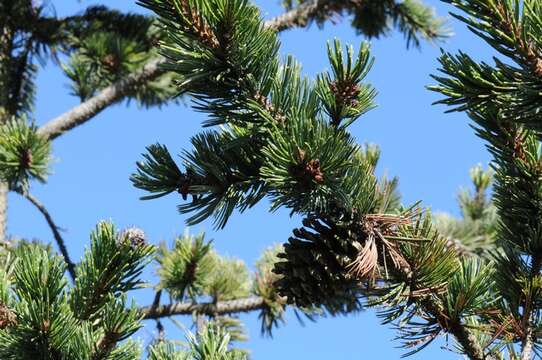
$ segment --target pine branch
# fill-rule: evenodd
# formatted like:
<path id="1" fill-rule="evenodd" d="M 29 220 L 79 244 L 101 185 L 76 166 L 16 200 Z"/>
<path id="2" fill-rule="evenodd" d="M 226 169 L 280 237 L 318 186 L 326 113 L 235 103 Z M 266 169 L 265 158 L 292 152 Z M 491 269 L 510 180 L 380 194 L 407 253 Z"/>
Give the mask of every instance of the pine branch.
<path id="1" fill-rule="evenodd" d="M 94 96 L 61 115 L 55 118 L 50 120 L 41 127 L 38 132 L 51 140 L 56 138 L 68 131 L 87 122 L 100 112 L 109 106 L 121 100 L 136 87 L 154 79 L 164 73 L 164 70 L 159 66 L 166 62 L 161 58 L 156 58 L 148 62 L 140 71 L 129 75 L 125 78 L 117 81 L 104 89 Z M 265 22 L 264 27 L 273 29 L 279 32 L 296 27 L 303 27 L 307 26 L 312 18 L 323 12 L 327 12 L 326 15 L 328 17 L 335 13 L 352 6 L 351 2 L 347 2 L 336 4 L 336 0 L 312 0 Z"/>
<path id="2" fill-rule="evenodd" d="M 159 66 L 166 61 L 161 58 L 155 58 L 142 67 L 142 69 L 120 80 L 115 82 L 102 90 L 96 95 L 80 104 L 63 114 L 45 123 L 38 131 L 39 134 L 51 140 L 56 138 L 68 131 L 87 122 L 100 112 L 109 106 L 119 101 L 131 92 L 134 88 L 154 79 L 165 72 Z"/>
<path id="3" fill-rule="evenodd" d="M 38 133 L 52 140 L 62 135 L 66 132 L 89 121 L 96 115 L 109 106 L 121 100 L 137 86 L 152 80 L 164 73 L 164 70 L 160 66 L 166 62 L 163 58 L 155 58 L 147 63 L 141 70 L 115 82 L 101 91 L 96 95 L 55 118 L 50 120 L 40 127 Z M 274 19 L 268 21 L 263 25 L 280 31 L 296 26 L 301 26 L 300 20 L 304 15 L 309 6 L 303 5 L 294 11 L 290 11 Z M 308 15 L 320 10 L 324 3 L 331 1 L 329 0 L 320 0 L 318 6 L 306 14 Z"/>
<path id="4" fill-rule="evenodd" d="M 55 224 L 50 214 L 44 205 L 36 198 L 31 194 L 25 191 L 26 192 L 18 192 L 33 204 L 42 214 L 45 218 L 52 232 L 56 242 L 67 266 L 68 271 L 72 279 L 75 280 L 76 277 L 75 272 L 75 264 L 71 260 L 67 248 L 63 239 L 59 231 L 59 227 Z"/>
<path id="5" fill-rule="evenodd" d="M 109 106 L 121 100 L 136 87 L 154 79 L 164 73 L 160 66 L 166 62 L 163 58 L 155 58 L 147 63 L 141 70 L 115 82 L 102 90 L 96 95 L 78 105 L 59 116 L 46 122 L 37 132 L 51 140 L 60 136 L 70 130 L 85 123 Z M 264 26 L 269 27 L 279 26 L 276 31 L 281 31 L 293 26 L 295 23 L 286 24 L 284 19 L 288 19 L 295 14 L 289 16 L 279 17 L 269 21 Z M 291 13 L 290 11 L 284 15 Z"/>
<path id="6" fill-rule="evenodd" d="M 462 323 L 449 318 L 432 296 L 428 296 L 420 302 L 420 306 L 429 314 L 433 316 L 444 330 L 453 335 L 462 348 L 464 353 L 472 360 L 495 360 L 494 356 L 485 354 L 484 350 L 475 335 Z M 400 276 L 405 281 L 412 281 L 413 272 L 409 265 L 404 261 L 401 266 L 394 266 Z"/>
<path id="7" fill-rule="evenodd" d="M 451 14 L 472 27 L 474 33 L 480 36 L 485 32 L 486 34 L 482 37 L 494 47 L 505 55 L 517 60 L 518 63 L 524 63 L 537 77 L 542 77 L 542 57 L 536 47 L 535 40 L 533 38 L 537 35 L 531 35 L 528 26 L 531 26 L 529 17 L 535 13 L 535 7 L 531 4 L 526 4 L 522 9 L 513 7 L 513 6 L 503 1 L 498 1 L 476 6 L 473 5 L 471 0 L 443 0 L 465 11 L 474 18 L 472 19 L 464 18 L 455 14 Z"/>
<path id="8" fill-rule="evenodd" d="M 226 301 L 222 301 L 214 303 L 203 303 L 183 302 L 166 305 L 156 306 L 151 305 L 142 308 L 141 311 L 144 315 L 144 319 L 157 319 L 177 315 L 191 315 L 194 313 L 205 315 L 214 315 L 212 316 L 227 314 L 249 312 L 262 309 L 265 305 L 264 299 L 260 297 L 247 297 L 249 298 L 244 298 Z"/>
<path id="9" fill-rule="evenodd" d="M 100 339 L 96 345 L 96 351 L 92 355 L 91 360 L 97 360 L 106 359 L 110 354 L 115 347 L 118 341 L 117 334 L 107 333 Z"/>

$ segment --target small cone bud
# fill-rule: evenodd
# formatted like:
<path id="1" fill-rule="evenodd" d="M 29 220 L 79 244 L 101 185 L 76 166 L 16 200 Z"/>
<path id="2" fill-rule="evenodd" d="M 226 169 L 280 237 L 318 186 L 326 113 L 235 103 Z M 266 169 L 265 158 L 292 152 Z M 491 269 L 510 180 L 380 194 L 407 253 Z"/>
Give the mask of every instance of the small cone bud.
<path id="1" fill-rule="evenodd" d="M 131 227 L 124 230 L 120 235 L 120 240 L 128 242 L 132 248 L 136 248 L 142 246 L 146 244 L 146 239 L 144 231 L 140 229 L 135 227 Z"/>

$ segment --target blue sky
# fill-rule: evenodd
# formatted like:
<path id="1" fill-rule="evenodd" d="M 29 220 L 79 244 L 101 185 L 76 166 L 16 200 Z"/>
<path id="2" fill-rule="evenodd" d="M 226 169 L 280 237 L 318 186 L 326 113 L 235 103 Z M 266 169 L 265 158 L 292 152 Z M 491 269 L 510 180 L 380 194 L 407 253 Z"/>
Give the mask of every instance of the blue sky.
<path id="1" fill-rule="evenodd" d="M 185 230 L 184 219 L 175 209 L 181 198 L 175 195 L 152 201 L 140 201 L 141 192 L 131 186 L 129 178 L 146 145 L 156 142 L 164 143 L 174 154 L 190 147 L 187 140 L 201 129 L 202 116 L 184 105 L 148 110 L 122 104 L 109 108 L 87 124 L 68 133 L 54 142 L 54 161 L 47 185 L 33 184 L 32 192 L 46 205 L 58 224 L 65 229 L 64 235 L 73 258 L 78 259 L 87 245 L 90 232 L 98 221 L 111 218 L 119 228 L 135 225 L 144 229 L 151 242 L 170 241 Z M 467 170 L 478 163 L 487 165 L 489 156 L 482 143 L 474 134 L 465 114 L 444 114 L 445 107 L 431 105 L 439 96 L 424 89 L 433 82 L 428 75 L 436 72 L 440 47 L 453 52 L 460 48 L 479 59 L 488 59 L 492 54 L 489 48 L 461 25 L 450 18 L 449 24 L 456 34 L 445 43 L 434 45 L 424 44 L 421 50 L 407 50 L 400 34 L 372 41 L 372 51 L 377 60 L 368 78 L 378 91 L 377 101 L 380 106 L 366 115 L 350 128 L 360 143 L 369 142 L 381 145 L 382 155 L 378 172 L 400 177 L 400 188 L 405 205 L 420 200 L 435 211 L 444 211 L 459 215 L 455 194 L 461 187 L 470 185 Z M 374 311 L 368 310 L 354 316 L 322 319 L 300 326 L 292 314 L 287 315 L 288 324 L 275 331 L 273 340 L 259 336 L 259 323 L 255 315 L 244 316 L 251 339 L 242 346 L 251 350 L 255 360 L 284 358 L 339 359 L 398 359 L 403 352 L 393 340 L 395 332 L 391 327 L 379 325 Z M 224 230 L 214 232 L 209 221 L 190 228 L 195 234 L 204 231 L 213 239 L 219 252 L 239 257 L 251 266 L 265 248 L 275 243 L 284 242 L 300 221 L 289 217 L 286 211 L 268 212 L 268 204 L 262 203 L 244 214 L 233 216 Z M 328 67 L 324 43 L 334 37 L 358 46 L 363 39 L 355 34 L 346 20 L 334 25 L 328 24 L 323 28 L 300 29 L 280 34 L 282 55 L 292 54 L 303 64 L 304 72 L 312 77 Z M 36 120 L 40 125 L 79 103 L 77 98 L 69 96 L 68 81 L 58 68 L 49 64 L 39 75 Z M 8 231 L 14 235 L 51 241 L 52 237 L 44 220 L 32 206 L 16 195 L 10 195 Z M 74 13 L 91 4 L 103 4 L 123 10 L 142 11 L 130 0 L 89 1 L 53 0 L 57 13 L 61 15 Z M 417 355 L 415 359 L 456 359 L 459 355 L 440 350 L 447 342 L 440 341 Z M 257 0 L 264 16 L 270 17 L 279 13 L 278 0 Z M 154 323 L 148 322 L 138 335 L 145 343 L 154 335 Z M 436 0 L 425 0 L 444 17 L 452 8 Z M 136 300 L 142 305 L 151 303 L 152 291 L 139 291 Z M 179 338 L 183 335 L 166 320 L 167 336 Z M 154 279 L 152 267 L 146 274 L 148 279 Z"/>

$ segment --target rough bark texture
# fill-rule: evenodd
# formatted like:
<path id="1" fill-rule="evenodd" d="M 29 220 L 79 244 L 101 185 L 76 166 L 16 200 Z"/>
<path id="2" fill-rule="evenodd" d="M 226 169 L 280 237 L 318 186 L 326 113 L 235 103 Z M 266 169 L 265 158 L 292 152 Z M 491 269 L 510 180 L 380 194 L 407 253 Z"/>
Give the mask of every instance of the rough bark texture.
<path id="1" fill-rule="evenodd" d="M 428 296 L 421 304 L 426 312 L 435 317 L 439 322 L 445 331 L 453 335 L 458 343 L 460 344 L 468 358 L 472 360 L 496 360 L 494 356 L 485 353 L 477 338 L 469 329 L 459 322 L 451 321 L 441 310 L 438 304 Z M 397 268 L 404 278 L 405 279 L 411 279 L 412 272 L 408 265 Z"/>
<path id="2" fill-rule="evenodd" d="M 477 338 L 464 326 L 461 324 L 455 323 L 451 323 L 448 331 L 453 334 L 457 341 L 462 347 L 469 359 L 476 360 L 496 360 L 494 356 L 486 354 L 483 349 L 480 345 Z"/>
<path id="3" fill-rule="evenodd" d="M 525 338 L 523 342 L 522 343 L 522 350 L 520 360 L 531 360 L 533 357 L 534 344 L 533 337 L 534 336 L 532 327 L 530 325 L 527 330 Z"/>
<path id="4" fill-rule="evenodd" d="M 263 308 L 265 305 L 263 298 L 257 297 L 246 298 L 233 300 L 214 303 L 196 303 L 186 302 L 167 305 L 155 306 L 149 306 L 142 309 L 145 319 L 156 319 L 176 315 L 190 315 L 195 312 L 201 314 L 214 316 L 219 315 L 254 311 Z"/>

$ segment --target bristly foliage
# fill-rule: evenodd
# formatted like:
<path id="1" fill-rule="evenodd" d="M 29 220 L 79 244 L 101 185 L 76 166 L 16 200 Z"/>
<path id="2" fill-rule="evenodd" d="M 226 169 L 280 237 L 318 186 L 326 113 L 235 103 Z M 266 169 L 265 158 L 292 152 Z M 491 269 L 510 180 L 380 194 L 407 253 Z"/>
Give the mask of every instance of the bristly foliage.
<path id="1" fill-rule="evenodd" d="M 159 266 L 157 272 L 160 278 L 159 288 L 165 290 L 172 297 L 180 301 L 190 301 L 196 303 L 207 302 L 214 303 L 232 300 L 261 297 L 264 302 L 260 309 L 261 328 L 263 333 L 271 334 L 272 330 L 284 321 L 282 317 L 285 310 L 285 300 L 278 293 L 274 282 L 279 277 L 271 271 L 278 259 L 276 255 L 278 249 L 271 249 L 265 252 L 256 265 L 257 271 L 251 276 L 247 267 L 242 261 L 217 254 L 213 248 L 211 241 L 206 241 L 204 234 L 193 236 L 186 232 L 183 236 L 176 238 L 170 250 L 165 243 L 160 247 L 157 259 Z M 232 339 L 239 341 L 245 339 L 244 331 L 235 315 L 223 316 L 205 314 L 194 314 L 200 317 L 207 316 L 207 321 L 227 330 Z"/>
<path id="2" fill-rule="evenodd" d="M 244 0 L 230 1 L 226 2 L 218 0 L 202 1 L 183 1 L 141 0 L 140 4 L 156 12 L 164 26 L 167 37 L 161 48 L 161 53 L 170 61 L 165 68 L 182 75 L 179 84 L 180 91 L 190 93 L 197 101 L 199 110 L 209 112 L 215 121 L 224 122 L 246 107 L 246 99 L 253 99 L 259 93 L 265 96 L 270 91 L 272 76 L 276 71 L 277 64 L 276 57 L 278 42 L 272 30 L 263 28 L 258 17 L 258 9 Z M 249 113 L 241 115 L 247 120 L 254 115 Z"/>
<path id="3" fill-rule="evenodd" d="M 187 338 L 188 342 L 187 346 L 183 347 L 176 346 L 170 342 L 160 342 L 154 345 L 149 348 L 149 360 L 247 360 L 249 355 L 236 349 L 232 349 L 230 344 L 231 339 L 228 333 L 217 327 L 211 325 L 206 326 L 195 334 L 188 333 Z"/>
<path id="4" fill-rule="evenodd" d="M 259 316 L 262 323 L 261 329 L 264 334 L 272 335 L 272 330 L 280 324 L 285 322 L 283 317 L 285 310 L 285 298 L 279 295 L 276 283 L 280 279 L 280 275 L 275 274 L 273 271 L 274 266 L 279 260 L 278 255 L 282 250 L 282 246 L 279 245 L 266 249 L 256 264 L 256 272 L 254 276 L 252 292 L 264 299 L 265 305 Z"/>
<path id="5" fill-rule="evenodd" d="M 83 260 L 77 267 L 78 278 L 74 286 L 69 288 L 64 275 L 66 267 L 62 259 L 38 244 L 23 245 L 13 250 L 17 260 L 14 264 L 6 261 L 6 274 L 11 274 L 0 279 L 1 284 L 0 339 L 0 358 L 5 359 L 115 359 L 135 360 L 141 357 L 139 345 L 131 341 L 120 343 L 140 328 L 141 314 L 133 304 L 127 308 L 125 293 L 142 283 L 138 280 L 142 266 L 148 262 L 154 247 L 140 242 L 133 243 L 126 237 L 116 232 L 112 224 L 100 223 L 92 236 L 92 246 L 86 252 Z"/>
<path id="6" fill-rule="evenodd" d="M 43 31 L 47 26 L 44 16 L 45 7 L 34 6 L 33 2 L 29 0 L 23 1 L 3 1 L 0 5 L 0 18 L 6 30 L 2 35 L 2 41 L 0 47 L 0 86 L 2 90 L 0 96 L 0 118 L 31 113 L 33 108 L 35 89 L 34 83 L 36 70 L 35 59 L 44 55 L 43 49 L 55 42 L 55 35 Z M 30 32 L 37 36 L 31 37 L 25 36 Z"/>
<path id="7" fill-rule="evenodd" d="M 145 188 L 152 192 L 153 195 L 142 197 L 145 200 L 159 198 L 177 190 L 179 186 L 179 180 L 183 175 L 180 170 L 176 165 L 169 152 L 165 146 L 158 144 L 147 146 L 148 155 L 144 155 L 146 162 L 137 162 L 138 170 L 136 174 L 132 175 L 131 179 L 135 186 L 139 188 Z"/>
<path id="8" fill-rule="evenodd" d="M 360 48 L 359 59 L 353 59 L 353 50 L 349 49 L 345 60 L 338 40 L 328 52 L 334 75 L 324 74 L 318 84 L 314 86 L 301 76 L 299 66 L 290 57 L 282 67 L 278 65 L 276 34 L 263 27 L 256 8 L 245 1 L 213 0 L 212 5 L 196 1 L 177 1 L 170 3 L 149 0 L 142 3 L 159 14 L 170 39 L 162 44 L 162 52 L 171 62 L 166 66 L 183 78 L 179 88 L 195 96 L 195 109 L 209 113 L 210 119 L 207 125 L 226 124 L 224 130 L 201 133 L 193 138 L 194 151 L 184 154 L 186 172 L 181 172 L 164 147 L 157 145 L 152 147 L 132 179 L 136 187 L 152 192 L 147 198 L 164 195 L 177 190 L 185 199 L 189 193 L 193 196 L 192 202 L 179 206 L 181 212 L 196 212 L 187 221 L 192 224 L 214 215 L 216 227 L 223 227 L 235 208 L 242 211 L 252 206 L 268 194 L 273 200 L 273 208 L 285 206 L 293 211 L 307 214 L 324 211 L 330 203 L 340 207 L 369 207 L 373 198 L 360 195 L 372 191 L 376 182 L 360 151 L 344 128 L 372 107 L 373 89 L 362 82 L 371 62 L 366 44 Z M 322 102 L 328 103 L 328 113 L 322 112 Z"/>
<path id="9" fill-rule="evenodd" d="M 132 360 L 141 359 L 141 345 L 129 339 L 142 325 L 143 314 L 135 304 L 126 300 L 129 292 L 145 285 L 140 279 L 141 271 L 153 258 L 154 246 L 148 244 L 142 230 L 131 228 L 118 232 L 111 223 L 100 222 L 91 236 L 91 245 L 76 268 L 77 277 L 73 286 L 69 286 L 65 277 L 66 267 L 62 259 L 54 254 L 51 248 L 40 243 L 21 242 L 2 253 L 0 284 L 0 357 L 4 359 L 111 359 Z M 158 272 L 162 281 L 158 287 L 181 300 L 188 298 L 191 302 L 214 304 L 230 300 L 250 300 L 258 296 L 264 298 L 265 304 L 261 306 L 262 331 L 269 333 L 277 326 L 285 310 L 283 299 L 277 295 L 273 282 L 276 276 L 270 272 L 276 260 L 275 250 L 257 264 L 258 272 L 252 277 L 242 261 L 218 255 L 202 235 L 192 237 L 187 232 L 184 236 L 177 238 L 171 251 L 164 244 L 158 258 Z M 231 342 L 245 341 L 247 337 L 241 322 L 235 314 L 227 315 L 195 314 L 195 318 L 204 319 L 195 336 L 189 336 L 189 346 L 182 350 L 162 342 L 149 348 L 149 358 L 202 359 L 246 359 L 246 353 L 232 347 Z"/>
<path id="10" fill-rule="evenodd" d="M 77 35 L 71 37 L 70 47 L 67 51 L 70 57 L 68 63 L 62 65 L 63 70 L 71 81 L 72 93 L 83 101 L 94 95 L 98 91 L 118 80 L 138 70 L 151 59 L 157 55 L 154 49 L 162 34 L 151 17 L 131 13 L 125 14 L 98 5 L 87 9 L 80 20 L 72 20 L 80 24 L 81 29 L 75 31 Z M 126 97 L 128 101 L 135 99 L 138 104 L 145 107 L 160 106 L 173 101 L 178 92 L 173 85 L 172 73 L 165 73 L 157 78 L 134 88 L 133 92 Z"/>
<path id="11" fill-rule="evenodd" d="M 248 270 L 242 261 L 220 256 L 213 251 L 211 242 L 205 242 L 203 233 L 194 237 L 186 233 L 181 237 L 177 238 L 171 251 L 163 244 L 158 259 L 160 266 L 158 271 L 161 281 L 160 286 L 168 291 L 171 295 L 179 300 L 190 299 L 194 301 L 200 297 L 210 296 L 214 301 L 221 301 L 248 297 L 250 280 L 248 274 Z"/>
<path id="12" fill-rule="evenodd" d="M 539 0 L 492 0 L 488 1 L 474 0 L 443 0 L 453 5 L 466 14 L 452 14 L 457 18 L 467 24 L 472 31 L 484 40 L 500 54 L 494 60 L 494 65 L 476 61 L 467 54 L 461 52 L 456 55 L 444 52 L 440 58 L 441 72 L 446 76 L 433 76 L 440 84 L 431 88 L 446 96 L 438 102 L 452 106 L 449 111 L 482 111 L 487 107 L 498 106 L 504 117 L 511 121 L 522 123 L 533 129 L 540 130 L 540 95 L 542 72 L 542 27 L 541 23 L 542 5 Z"/>
<path id="13" fill-rule="evenodd" d="M 530 358 L 540 351 L 539 336 L 541 304 L 538 300 L 542 265 L 540 232 L 542 184 L 541 180 L 540 121 L 540 89 L 542 73 L 541 41 L 542 27 L 542 3 L 534 0 L 491 0 L 487 1 L 471 0 L 446 0 L 467 15 L 453 15 L 466 23 L 473 32 L 484 40 L 499 53 L 500 57 L 495 59 L 495 64 L 479 63 L 463 52 L 456 55 L 444 53 L 440 59 L 444 76 L 434 76 L 439 84 L 430 88 L 445 95 L 439 102 L 451 106 L 450 111 L 465 111 L 474 122 L 476 134 L 486 142 L 489 151 L 493 157 L 492 166 L 495 172 L 493 202 L 498 219 L 492 231 L 498 250 L 491 253 L 494 269 L 490 276 L 493 286 L 486 292 L 493 293 L 496 300 L 481 319 L 476 322 L 484 334 L 479 338 L 495 351 L 507 350 L 513 355 L 519 347 L 522 359 Z M 479 210 L 487 206 L 478 199 L 479 209 L 466 214 L 483 218 L 484 214 Z M 479 181 L 477 187 L 483 188 L 490 180 L 478 175 Z"/>
<path id="14" fill-rule="evenodd" d="M 204 293 L 212 298 L 215 302 L 247 297 L 249 295 L 250 283 L 249 273 L 243 261 L 226 257 L 217 257 L 214 260 L 215 262 L 212 273 L 208 277 L 205 283 L 204 289 Z"/>
<path id="15" fill-rule="evenodd" d="M 328 56 L 332 69 L 332 74 L 326 73 L 322 74 L 318 79 L 317 91 L 321 100 L 326 113 L 330 118 L 332 124 L 336 126 L 346 127 L 352 123 L 360 116 L 374 107 L 373 100 L 377 93 L 368 85 L 360 85 L 372 66 L 374 59 L 370 58 L 367 42 L 361 46 L 356 59 L 354 56 L 354 50 L 352 46 L 347 47 L 346 60 L 339 39 L 335 39 L 333 47 L 328 42 Z"/>
<path id="16" fill-rule="evenodd" d="M 77 279 L 73 293 L 72 302 L 73 310 L 77 309 L 79 318 L 87 320 L 99 314 L 99 310 L 109 302 L 108 296 L 121 294 L 140 287 L 143 283 L 138 279 L 144 267 L 150 260 L 150 256 L 154 251 L 154 246 L 138 240 L 134 241 L 125 233 L 117 233 L 114 226 L 110 223 L 102 222 L 91 235 L 91 245 L 80 264 L 76 268 Z"/>
<path id="17" fill-rule="evenodd" d="M 204 243 L 204 233 L 192 238 L 187 232 L 183 236 L 176 239 L 170 251 L 164 243 L 160 248 L 159 256 L 157 260 L 160 266 L 158 271 L 161 281 L 160 287 L 165 289 L 176 299 L 181 300 L 188 298 L 195 300 L 197 296 L 202 294 L 205 280 L 213 270 L 215 263 L 215 256 L 212 251 L 210 242 Z"/>
<path id="18" fill-rule="evenodd" d="M 20 191 L 28 188 L 30 180 L 37 180 L 43 182 L 46 180 L 50 158 L 50 142 L 37 134 L 37 127 L 33 124 L 28 124 L 26 119 L 24 118 L 14 118 L 4 123 L 0 123 L 0 180 L 8 182 L 11 189 Z"/>

